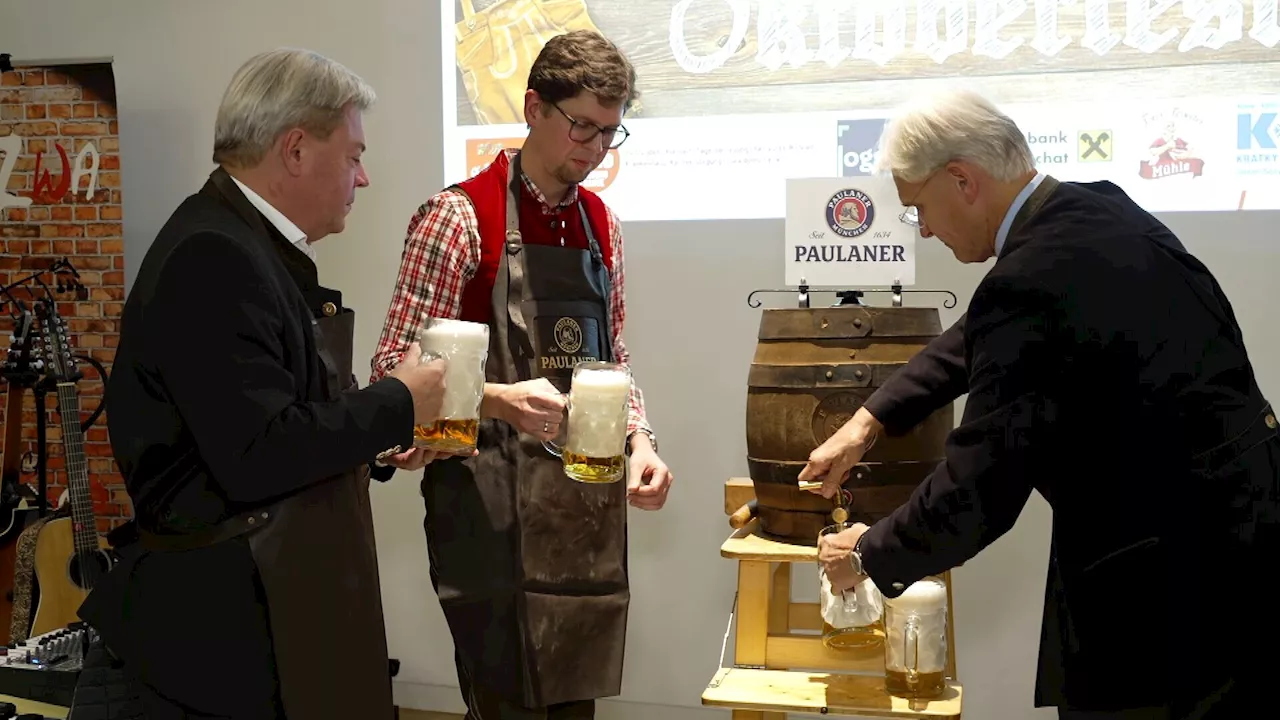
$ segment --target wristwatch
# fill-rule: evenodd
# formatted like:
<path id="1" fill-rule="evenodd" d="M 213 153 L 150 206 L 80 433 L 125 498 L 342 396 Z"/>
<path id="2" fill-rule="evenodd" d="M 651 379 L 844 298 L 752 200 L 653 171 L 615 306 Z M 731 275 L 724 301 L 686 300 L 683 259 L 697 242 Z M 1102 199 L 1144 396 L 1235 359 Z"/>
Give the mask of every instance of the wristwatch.
<path id="1" fill-rule="evenodd" d="M 866 574 L 863 567 L 862 559 L 859 548 L 865 535 L 859 537 L 859 539 L 849 556 L 851 566 L 856 575 L 865 576 Z"/>

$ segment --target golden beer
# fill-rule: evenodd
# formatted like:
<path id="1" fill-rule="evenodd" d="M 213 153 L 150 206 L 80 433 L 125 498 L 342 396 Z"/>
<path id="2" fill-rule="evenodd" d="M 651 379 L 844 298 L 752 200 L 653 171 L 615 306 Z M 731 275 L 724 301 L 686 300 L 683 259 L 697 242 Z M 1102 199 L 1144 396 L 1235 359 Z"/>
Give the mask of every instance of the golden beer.
<path id="1" fill-rule="evenodd" d="M 478 438 L 479 420 L 475 418 L 469 419 L 446 419 L 438 420 L 428 426 L 416 425 L 414 429 L 414 446 L 425 447 L 445 452 L 460 453 L 475 448 Z"/>
<path id="2" fill-rule="evenodd" d="M 876 647 L 880 647 L 885 637 L 883 622 L 879 620 L 866 626 L 843 628 L 837 628 L 824 621 L 822 640 L 825 647 L 834 651 L 845 651 Z"/>
<path id="3" fill-rule="evenodd" d="M 913 679 L 908 671 L 898 670 L 886 670 L 885 683 L 886 692 L 892 695 L 908 699 L 937 697 L 945 690 L 946 684 L 944 672 L 940 670 L 915 674 Z"/>
<path id="4" fill-rule="evenodd" d="M 625 455 L 618 455 L 606 458 L 597 458 L 579 454 L 566 450 L 563 454 L 564 467 L 566 474 L 575 479 L 585 483 L 611 483 L 620 479 L 625 471 L 626 461 Z"/>
<path id="5" fill-rule="evenodd" d="M 416 425 L 414 431 L 414 446 L 445 453 L 462 454 L 476 448 L 479 426 L 479 409 L 483 396 L 489 337 L 488 326 L 484 324 L 443 318 L 430 318 L 418 335 L 424 362 L 435 357 L 444 357 L 448 363 L 445 372 L 445 391 L 439 420 L 427 425 Z"/>
<path id="6" fill-rule="evenodd" d="M 822 640 L 825 647 L 835 651 L 850 651 L 868 648 L 878 648 L 884 641 L 883 598 L 873 581 L 866 579 L 856 588 L 840 591 L 834 590 L 824 571 L 819 569 L 819 608 L 823 621 L 823 631 Z M 845 520 L 825 527 L 820 531 L 818 544 L 822 545 L 822 538 L 850 528 L 853 524 Z"/>
<path id="7" fill-rule="evenodd" d="M 544 442 L 545 449 L 561 458 L 566 476 L 579 482 L 596 484 L 616 482 L 624 478 L 626 465 L 626 444 L 631 376 L 629 369 L 621 364 L 595 361 L 579 362 L 574 369 L 567 405 L 568 415 L 566 426 L 567 439 L 562 447 L 550 442 Z"/>
<path id="8" fill-rule="evenodd" d="M 912 584 L 898 598 L 885 598 L 885 669 L 886 691 L 893 695 L 911 699 L 937 697 L 945 688 L 945 674 L 947 667 L 948 644 L 946 635 L 948 602 L 946 585 L 937 577 L 927 577 Z"/>

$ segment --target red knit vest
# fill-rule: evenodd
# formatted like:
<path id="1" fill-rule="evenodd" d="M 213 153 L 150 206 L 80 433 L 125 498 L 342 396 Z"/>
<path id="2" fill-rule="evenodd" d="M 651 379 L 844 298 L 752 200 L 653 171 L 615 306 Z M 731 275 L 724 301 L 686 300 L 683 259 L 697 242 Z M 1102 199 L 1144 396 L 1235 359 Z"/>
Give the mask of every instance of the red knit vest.
<path id="1" fill-rule="evenodd" d="M 467 284 L 463 293 L 460 320 L 487 323 L 492 319 L 492 292 L 505 241 L 506 227 L 506 192 L 509 162 L 508 153 L 502 152 L 489 166 L 474 177 L 457 184 L 471 199 L 477 215 L 481 245 L 481 256 L 476 274 Z M 587 249 L 588 245 L 576 203 L 553 214 L 544 213 L 542 205 L 521 182 L 518 205 L 520 217 L 519 226 L 524 244 L 559 245 L 562 236 L 566 248 Z M 612 270 L 613 257 L 606 206 L 597 195 L 579 186 L 578 196 L 584 206 L 606 267 Z"/>

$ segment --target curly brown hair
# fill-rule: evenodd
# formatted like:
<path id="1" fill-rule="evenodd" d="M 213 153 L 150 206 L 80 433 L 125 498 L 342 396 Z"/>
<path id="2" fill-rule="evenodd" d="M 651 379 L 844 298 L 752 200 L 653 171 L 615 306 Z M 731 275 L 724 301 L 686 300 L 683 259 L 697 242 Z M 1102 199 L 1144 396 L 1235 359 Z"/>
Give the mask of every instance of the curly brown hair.
<path id="1" fill-rule="evenodd" d="M 528 80 L 528 89 L 535 90 L 546 102 L 555 103 L 577 96 L 582 91 L 592 92 L 602 104 L 612 105 L 622 104 L 624 113 L 631 108 L 639 96 L 636 86 L 636 73 L 631 63 L 613 43 L 598 33 L 590 30 L 576 30 L 552 38 L 545 44 L 532 66 Z"/>

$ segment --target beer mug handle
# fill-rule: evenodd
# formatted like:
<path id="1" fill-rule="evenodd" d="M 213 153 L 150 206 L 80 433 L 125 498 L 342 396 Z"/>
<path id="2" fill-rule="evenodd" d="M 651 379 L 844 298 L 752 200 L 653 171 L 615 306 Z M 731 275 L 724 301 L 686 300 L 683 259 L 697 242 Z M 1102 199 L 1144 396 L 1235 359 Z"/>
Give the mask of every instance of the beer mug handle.
<path id="1" fill-rule="evenodd" d="M 913 692 L 918 683 L 919 677 L 918 669 L 919 629 L 919 617 L 913 614 L 908 618 L 904 632 L 903 658 L 908 686 Z"/>
<path id="2" fill-rule="evenodd" d="M 549 453 L 558 458 L 563 458 L 563 448 L 555 443 L 554 440 L 544 440 L 542 443 L 544 447 Z M 570 403 L 569 395 L 564 394 L 565 404 L 565 413 L 566 423 L 561 425 L 563 429 L 567 423 L 567 418 L 569 417 Z"/>

